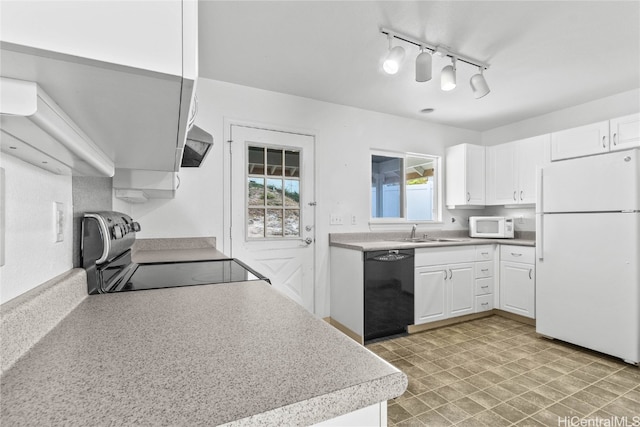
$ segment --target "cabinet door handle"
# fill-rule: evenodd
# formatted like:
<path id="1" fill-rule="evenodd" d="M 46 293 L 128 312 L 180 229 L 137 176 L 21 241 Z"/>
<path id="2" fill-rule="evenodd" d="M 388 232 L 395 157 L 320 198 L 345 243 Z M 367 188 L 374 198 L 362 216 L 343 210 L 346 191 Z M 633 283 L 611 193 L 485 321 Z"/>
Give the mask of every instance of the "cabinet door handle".
<path id="1" fill-rule="evenodd" d="M 443 269 L 444 276 L 444 280 L 447 280 L 448 276 L 447 278 L 447 273 L 446 268 L 444 271 Z"/>
<path id="2" fill-rule="evenodd" d="M 606 148 L 606 136 L 603 136 L 602 139 L 602 144 L 603 148 Z"/>
<path id="3" fill-rule="evenodd" d="M 480 304 L 483 306 L 488 306 L 489 303 L 487 302 L 483 303 Z"/>
<path id="4" fill-rule="evenodd" d="M 520 199 L 522 202 L 523 198 L 523 191 L 521 191 L 520 194 Z"/>
<path id="5" fill-rule="evenodd" d="M 520 253 L 513 253 L 512 251 L 511 255 L 515 257 L 519 257 L 523 255 Z"/>
<path id="6" fill-rule="evenodd" d="M 482 255 L 488 256 L 490 254 L 487 252 L 481 252 Z"/>
<path id="7" fill-rule="evenodd" d="M 490 270 L 488 269 L 481 269 L 482 272 L 487 272 Z"/>
<path id="8" fill-rule="evenodd" d="M 513 200 L 516 201 L 517 201 L 517 191 L 514 191 L 513 194 Z"/>
<path id="9" fill-rule="evenodd" d="M 469 202 L 471 197 L 469 192 L 467 192 L 467 202 Z"/>
<path id="10" fill-rule="evenodd" d="M 614 133 L 613 136 L 612 140 L 615 147 L 616 144 L 617 146 L 617 133 Z"/>
<path id="11" fill-rule="evenodd" d="M 449 279 L 452 279 L 452 276 L 453 274 L 451 269 L 449 269 L 449 275 L 450 273 Z"/>
<path id="12" fill-rule="evenodd" d="M 488 285 L 484 286 L 481 286 L 482 289 L 488 289 Z"/>
<path id="13" fill-rule="evenodd" d="M 529 278 L 531 281 L 532 277 L 532 269 L 530 269 L 529 272 Z"/>

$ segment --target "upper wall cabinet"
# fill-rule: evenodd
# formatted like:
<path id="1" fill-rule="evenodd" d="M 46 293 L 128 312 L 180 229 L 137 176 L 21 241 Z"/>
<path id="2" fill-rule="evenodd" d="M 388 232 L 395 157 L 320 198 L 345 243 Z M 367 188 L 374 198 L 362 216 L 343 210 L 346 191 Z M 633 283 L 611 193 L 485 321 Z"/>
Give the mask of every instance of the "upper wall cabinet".
<path id="1" fill-rule="evenodd" d="M 486 182 L 486 205 L 492 205 L 533 204 L 536 200 L 536 170 L 549 162 L 550 135 L 547 134 L 499 145 L 487 147 L 486 152 L 487 165 Z"/>
<path id="2" fill-rule="evenodd" d="M 446 165 L 446 178 L 445 182 L 446 194 L 446 204 L 449 209 L 459 208 L 470 208 L 481 207 L 485 205 L 485 147 L 471 144 L 461 144 L 447 148 L 445 161 Z"/>
<path id="3" fill-rule="evenodd" d="M 114 162 L 116 168 L 176 172 L 179 168 L 185 142 L 197 75 L 197 0 L 170 0 L 157 2 L 96 0 L 87 2 L 54 0 L 39 2 L 3 2 L 1 18 L 0 76 L 37 83 L 93 142 Z"/>
<path id="4" fill-rule="evenodd" d="M 178 0 L 155 2 L 118 2 L 98 0 L 86 2 L 71 1 L 25 2 L 16 1 L 3 3 L 2 32 L 2 41 L 58 53 L 174 75 L 182 75 L 182 2 Z"/>
<path id="5" fill-rule="evenodd" d="M 552 133 L 551 148 L 551 160 L 553 161 L 598 154 L 640 146 L 640 113 L 619 118 Z"/>
<path id="6" fill-rule="evenodd" d="M 640 113 L 630 115 L 610 120 L 610 150 L 615 151 L 627 149 L 629 148 L 640 147 Z"/>

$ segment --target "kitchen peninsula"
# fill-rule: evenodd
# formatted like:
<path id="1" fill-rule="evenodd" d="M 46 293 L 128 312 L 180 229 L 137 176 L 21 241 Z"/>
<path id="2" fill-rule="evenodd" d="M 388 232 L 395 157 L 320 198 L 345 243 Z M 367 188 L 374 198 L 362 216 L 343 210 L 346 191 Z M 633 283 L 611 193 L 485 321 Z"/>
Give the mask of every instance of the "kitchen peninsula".
<path id="1" fill-rule="evenodd" d="M 368 408 L 377 413 L 379 422 L 386 423 L 386 401 L 403 393 L 408 382 L 404 374 L 277 292 L 264 281 L 183 287 L 89 296 L 2 375 L 2 423 L 9 425 L 67 424 L 80 425 L 134 424 L 139 425 L 250 425 L 309 425 Z"/>

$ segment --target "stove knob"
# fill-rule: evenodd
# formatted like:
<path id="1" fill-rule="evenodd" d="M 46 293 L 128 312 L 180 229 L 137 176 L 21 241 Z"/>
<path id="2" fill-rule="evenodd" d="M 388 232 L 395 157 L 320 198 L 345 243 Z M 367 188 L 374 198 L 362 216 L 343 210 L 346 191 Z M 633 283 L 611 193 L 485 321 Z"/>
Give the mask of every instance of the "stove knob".
<path id="1" fill-rule="evenodd" d="M 141 227 L 139 223 L 137 222 L 132 222 L 131 224 L 133 232 L 139 232 L 141 229 Z"/>
<path id="2" fill-rule="evenodd" d="M 121 226 L 118 225 L 114 225 L 112 228 L 112 233 L 113 239 L 121 239 L 123 236 L 123 232 Z"/>

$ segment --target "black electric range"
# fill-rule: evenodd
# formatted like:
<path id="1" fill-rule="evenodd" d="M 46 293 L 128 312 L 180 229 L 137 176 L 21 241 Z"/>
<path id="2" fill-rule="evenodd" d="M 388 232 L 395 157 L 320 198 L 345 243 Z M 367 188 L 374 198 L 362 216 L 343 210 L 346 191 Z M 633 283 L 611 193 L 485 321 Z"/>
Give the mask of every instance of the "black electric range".
<path id="1" fill-rule="evenodd" d="M 240 282 L 254 280 L 263 280 L 270 283 L 267 278 L 240 261 L 234 258 L 210 260 L 148 263 L 140 264 L 131 261 L 131 248 L 135 240 L 135 232 L 140 230 L 140 225 L 125 214 L 109 211 L 85 213 L 82 224 L 82 263 L 87 273 L 88 290 L 90 294 L 106 293 L 198 285 Z"/>

